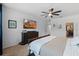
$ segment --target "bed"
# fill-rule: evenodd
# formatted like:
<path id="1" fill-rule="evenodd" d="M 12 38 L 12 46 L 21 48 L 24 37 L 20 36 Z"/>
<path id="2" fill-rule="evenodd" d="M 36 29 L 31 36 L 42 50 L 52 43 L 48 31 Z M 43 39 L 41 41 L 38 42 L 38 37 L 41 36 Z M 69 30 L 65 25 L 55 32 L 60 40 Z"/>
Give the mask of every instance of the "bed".
<path id="1" fill-rule="evenodd" d="M 66 47 L 64 51 L 63 56 L 79 56 L 79 37 L 72 37 L 74 38 L 69 38 L 66 44 Z"/>
<path id="2" fill-rule="evenodd" d="M 46 37 L 45 37 L 41 39 L 42 41 L 39 42 L 40 38 L 39 40 L 33 42 L 33 44 L 30 44 L 29 47 L 33 46 L 32 47 L 31 49 L 30 47 L 30 53 L 33 53 L 37 56 L 62 56 L 64 52 L 65 46 L 66 46 L 67 38 L 65 36 L 61 37 L 50 36 Z M 47 41 L 45 39 L 49 40 L 47 42 L 43 42 L 43 41 Z M 40 45 L 41 43 L 40 42 L 42 42 L 45 44 Z M 32 50 L 33 50 L 33 51 L 32 52 Z M 36 54 L 36 52 L 37 52 L 37 53 Z"/>
<path id="3" fill-rule="evenodd" d="M 57 37 L 53 40 L 52 40 L 46 44 L 41 47 L 40 52 L 40 56 L 62 56 L 66 45 L 67 39 L 66 37 Z"/>

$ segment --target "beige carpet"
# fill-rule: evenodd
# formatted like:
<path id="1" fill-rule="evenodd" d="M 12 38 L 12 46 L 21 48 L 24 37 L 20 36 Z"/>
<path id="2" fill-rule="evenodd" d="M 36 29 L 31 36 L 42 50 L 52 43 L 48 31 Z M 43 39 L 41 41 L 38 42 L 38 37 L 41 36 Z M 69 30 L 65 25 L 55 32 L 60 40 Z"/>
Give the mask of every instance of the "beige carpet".
<path id="1" fill-rule="evenodd" d="M 28 47 L 28 45 L 17 45 L 4 49 L 3 50 L 3 56 L 27 56 L 29 52 Z"/>

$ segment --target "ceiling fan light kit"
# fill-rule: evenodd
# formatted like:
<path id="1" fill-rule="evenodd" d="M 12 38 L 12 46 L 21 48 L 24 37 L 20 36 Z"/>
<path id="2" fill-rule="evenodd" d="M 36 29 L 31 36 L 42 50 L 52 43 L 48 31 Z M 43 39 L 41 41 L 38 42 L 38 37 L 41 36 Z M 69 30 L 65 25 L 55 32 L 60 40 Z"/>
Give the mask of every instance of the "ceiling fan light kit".
<path id="1" fill-rule="evenodd" d="M 52 9 L 48 9 L 50 10 L 47 12 L 42 11 L 43 15 L 44 13 L 43 17 L 46 13 L 47 17 L 51 17 L 52 18 L 55 14 L 55 16 L 59 16 L 60 14 L 58 13 L 63 12 L 61 10 L 55 11 L 54 12 L 54 8 L 50 8 Z"/>
<path id="2" fill-rule="evenodd" d="M 48 16 L 51 16 L 53 14 L 49 13 Z"/>

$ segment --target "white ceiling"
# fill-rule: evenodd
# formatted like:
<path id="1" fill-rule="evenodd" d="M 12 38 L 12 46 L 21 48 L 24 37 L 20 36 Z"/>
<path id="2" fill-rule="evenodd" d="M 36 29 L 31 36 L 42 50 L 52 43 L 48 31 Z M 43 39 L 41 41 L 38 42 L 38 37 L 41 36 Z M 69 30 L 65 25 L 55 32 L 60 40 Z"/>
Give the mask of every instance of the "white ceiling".
<path id="1" fill-rule="evenodd" d="M 28 14 L 32 15 L 39 16 L 42 14 L 41 11 L 48 11 L 49 8 L 55 8 L 55 12 L 57 10 L 62 10 L 61 16 L 64 16 L 62 17 L 67 16 L 68 16 L 76 14 L 79 14 L 79 3 L 4 3 L 6 4 L 2 4 L 8 7 L 12 8 L 25 13 Z"/>

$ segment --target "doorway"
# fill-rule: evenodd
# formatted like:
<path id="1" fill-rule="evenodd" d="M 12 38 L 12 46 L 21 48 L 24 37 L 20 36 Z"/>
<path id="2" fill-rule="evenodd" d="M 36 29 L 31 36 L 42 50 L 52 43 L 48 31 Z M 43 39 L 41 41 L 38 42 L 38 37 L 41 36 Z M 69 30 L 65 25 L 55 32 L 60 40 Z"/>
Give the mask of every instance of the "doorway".
<path id="1" fill-rule="evenodd" d="M 0 55 L 2 55 L 2 4 L 0 4 Z"/>

